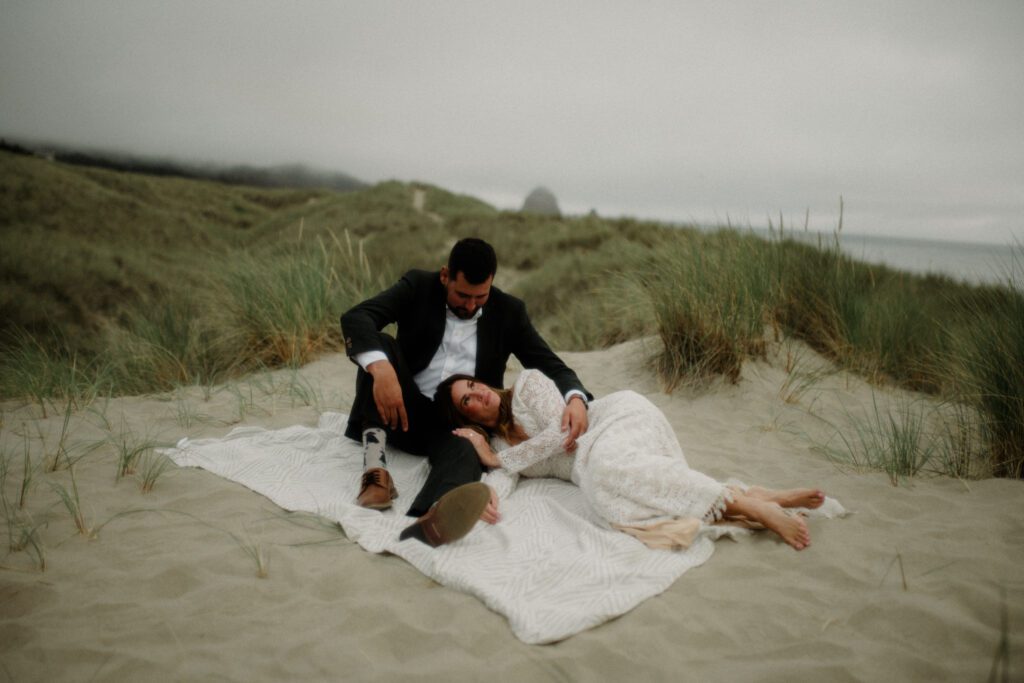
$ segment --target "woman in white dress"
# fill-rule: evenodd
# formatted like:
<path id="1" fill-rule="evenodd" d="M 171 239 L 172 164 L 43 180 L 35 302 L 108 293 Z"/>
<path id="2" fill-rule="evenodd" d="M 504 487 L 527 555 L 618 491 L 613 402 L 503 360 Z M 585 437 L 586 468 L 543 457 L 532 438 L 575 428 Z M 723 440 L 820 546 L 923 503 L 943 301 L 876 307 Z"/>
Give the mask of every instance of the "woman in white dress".
<path id="1" fill-rule="evenodd" d="M 775 490 L 726 486 L 689 467 L 672 428 L 658 408 L 634 391 L 618 391 L 589 403 L 589 429 L 577 439 L 575 453 L 565 453 L 561 423 L 565 402 L 554 383 L 537 370 L 524 370 L 510 390 L 497 390 L 464 374 L 450 377 L 440 385 L 434 399 L 456 426 L 455 433 L 471 441 L 485 467 L 502 468 L 512 476 L 507 495 L 518 476 L 562 478 L 578 485 L 595 513 L 611 527 L 630 533 L 653 547 L 677 547 L 687 545 L 700 525 L 732 520 L 769 528 L 798 551 L 811 545 L 805 520 L 783 508 L 818 508 L 826 496 L 818 489 Z"/>

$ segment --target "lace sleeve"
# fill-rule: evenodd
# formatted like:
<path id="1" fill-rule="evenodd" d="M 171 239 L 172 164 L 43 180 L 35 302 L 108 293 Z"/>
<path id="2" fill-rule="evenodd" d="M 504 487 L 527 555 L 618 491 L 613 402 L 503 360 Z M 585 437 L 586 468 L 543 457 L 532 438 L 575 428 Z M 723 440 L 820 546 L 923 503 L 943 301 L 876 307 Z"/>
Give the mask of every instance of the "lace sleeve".
<path id="1" fill-rule="evenodd" d="M 555 384 L 542 373 L 535 370 L 525 370 L 517 381 L 514 389 L 517 399 L 514 404 L 521 410 L 525 410 L 525 415 L 516 415 L 516 421 L 523 425 L 530 437 L 525 441 L 502 451 L 497 455 L 504 469 L 515 473 L 561 452 L 564 438 L 561 431 L 561 420 L 565 402 Z"/>

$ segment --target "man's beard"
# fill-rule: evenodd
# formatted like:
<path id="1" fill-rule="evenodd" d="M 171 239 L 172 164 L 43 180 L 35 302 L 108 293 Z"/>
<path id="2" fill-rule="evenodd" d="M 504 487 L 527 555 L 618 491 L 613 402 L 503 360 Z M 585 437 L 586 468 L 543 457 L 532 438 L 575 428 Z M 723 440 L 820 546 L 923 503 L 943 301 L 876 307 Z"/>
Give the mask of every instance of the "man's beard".
<path id="1" fill-rule="evenodd" d="M 459 318 L 464 320 L 471 319 L 475 315 L 479 308 L 471 312 L 467 309 L 463 307 L 453 307 L 449 305 L 449 309 Z"/>

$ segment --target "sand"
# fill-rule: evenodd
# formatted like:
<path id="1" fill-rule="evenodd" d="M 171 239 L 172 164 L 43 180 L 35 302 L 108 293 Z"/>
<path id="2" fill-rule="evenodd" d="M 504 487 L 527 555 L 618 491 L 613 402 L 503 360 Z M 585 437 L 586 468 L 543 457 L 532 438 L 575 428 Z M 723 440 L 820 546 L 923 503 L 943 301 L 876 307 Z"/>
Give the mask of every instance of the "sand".
<path id="1" fill-rule="evenodd" d="M 169 445 L 182 436 L 221 437 L 240 423 L 275 428 L 296 424 L 314 425 L 319 412 L 348 410 L 355 368 L 340 354 L 325 357 L 299 371 L 267 372 L 223 387 L 191 388 L 171 395 L 102 400 L 72 415 L 67 443 L 78 460 L 74 475 L 91 536 L 78 534 L 53 485 L 71 486 L 68 470 L 36 474 L 26 508 L 45 554 L 45 572 L 29 552 L 0 553 L 0 673 L 11 680 L 392 680 L 407 676 L 428 680 L 955 680 L 983 680 L 1007 650 L 1010 679 L 1021 679 L 1024 609 L 1024 482 L 991 479 L 971 481 L 922 476 L 894 487 L 887 474 L 838 468 L 819 448 L 857 410 L 919 401 L 923 398 L 874 386 L 834 370 L 805 348 L 784 344 L 766 361 L 747 364 L 740 383 L 681 389 L 667 396 L 642 361 L 652 344 L 633 342 L 603 351 L 562 354 L 596 395 L 628 387 L 645 394 L 666 412 L 693 466 L 713 476 L 777 487 L 820 486 L 856 513 L 841 520 L 811 520 L 812 547 L 797 553 L 765 533 L 741 541 L 720 540 L 711 559 L 626 615 L 556 644 L 532 647 L 515 640 L 504 619 L 474 598 L 434 583 L 398 557 L 365 553 L 335 526 L 307 515 L 289 515 L 257 494 L 202 470 L 168 468 L 145 495 L 135 474 L 115 481 L 117 454 L 109 442 L 87 451 L 86 446 L 123 433 Z M 42 418 L 39 407 L 5 403 L 0 447 L 10 462 L 5 493 L 16 506 L 24 443 L 37 463 L 54 455 L 64 421 L 60 414 Z"/>

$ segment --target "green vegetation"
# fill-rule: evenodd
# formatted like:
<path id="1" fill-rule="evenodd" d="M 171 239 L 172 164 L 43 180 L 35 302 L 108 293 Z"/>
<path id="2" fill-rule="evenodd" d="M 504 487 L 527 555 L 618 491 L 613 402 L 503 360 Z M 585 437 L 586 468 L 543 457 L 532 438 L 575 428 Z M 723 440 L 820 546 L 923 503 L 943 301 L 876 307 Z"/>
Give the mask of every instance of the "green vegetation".
<path id="1" fill-rule="evenodd" d="M 894 486 L 903 478 L 912 478 L 925 470 L 950 475 L 958 474 L 956 466 L 948 461 L 943 450 L 950 442 L 943 433 L 936 434 L 929 430 L 929 423 L 940 417 L 933 414 L 930 405 L 922 402 L 900 404 L 887 409 L 882 408 L 873 395 L 872 409 L 866 419 L 853 420 L 850 430 L 836 430 L 833 443 L 827 444 L 823 450 L 830 459 L 863 470 L 880 470 L 886 472 Z M 971 474 L 964 471 L 965 478 Z"/>
<path id="2" fill-rule="evenodd" d="M 961 370 L 964 391 L 985 418 L 982 427 L 996 476 L 1024 477 L 1024 282 L 1011 277 L 1011 291 L 988 290 L 979 293 L 965 314 L 970 323 L 954 339 L 954 349 L 949 362 Z"/>
<path id="3" fill-rule="evenodd" d="M 115 482 L 129 475 L 135 474 L 138 464 L 147 454 L 151 454 L 157 445 L 153 440 L 137 436 L 123 420 L 118 434 L 108 433 L 107 443 L 112 446 L 117 458 L 115 478 Z"/>
<path id="4" fill-rule="evenodd" d="M 791 239 L 780 224 L 767 241 L 748 231 L 677 228 L 627 219 L 545 217 L 498 211 L 475 199 L 427 185 L 387 182 L 361 191 L 267 190 L 66 166 L 0 152 L 0 396 L 32 401 L 44 414 L 56 404 L 83 407 L 100 396 L 173 390 L 192 383 L 208 387 L 263 368 L 298 367 L 322 352 L 340 349 L 338 315 L 353 303 L 387 285 L 406 268 L 440 266 L 455 238 L 472 235 L 489 240 L 499 253 L 498 284 L 524 298 L 539 329 L 557 349 L 595 349 L 638 336 L 657 335 L 663 346 L 654 362 L 667 387 L 719 377 L 738 382 L 745 361 L 764 356 L 769 342 L 798 338 L 839 365 L 875 382 L 928 392 L 958 407 L 945 445 L 928 452 L 928 462 L 949 462 L 947 470 L 962 476 L 972 468 L 964 459 L 978 448 L 965 441 L 980 440 L 996 475 L 1019 477 L 1024 473 L 1024 283 L 1012 278 L 1002 287 L 972 287 L 938 276 L 921 277 L 851 260 L 833 242 L 815 246 Z M 920 458 L 908 445 L 895 477 L 921 469 Z M 320 404 L 316 390 L 298 385 L 291 393 L 304 403 Z M 875 446 L 894 451 L 889 441 Z"/>
<path id="5" fill-rule="evenodd" d="M 80 498 L 74 471 L 74 466 L 70 466 L 68 470 L 71 486 L 70 492 L 63 484 L 51 482 L 51 485 L 60 498 L 72 519 L 76 529 L 80 535 L 87 536 L 91 535 L 91 529 L 87 523 Z"/>
<path id="6" fill-rule="evenodd" d="M 152 491 L 157 481 L 170 464 L 170 460 L 165 456 L 155 452 L 151 451 L 142 456 L 139 469 L 139 473 L 140 489 L 142 493 L 148 493 Z"/>

